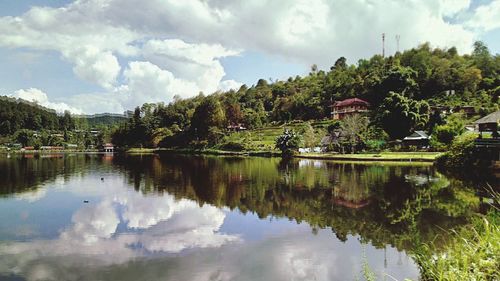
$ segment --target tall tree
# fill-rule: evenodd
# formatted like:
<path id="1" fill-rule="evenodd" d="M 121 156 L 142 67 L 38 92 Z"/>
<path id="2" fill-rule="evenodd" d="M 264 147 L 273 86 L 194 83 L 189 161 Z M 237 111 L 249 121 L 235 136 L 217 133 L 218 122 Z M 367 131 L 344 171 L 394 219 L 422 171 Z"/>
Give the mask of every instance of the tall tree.
<path id="1" fill-rule="evenodd" d="M 400 139 L 408 135 L 409 133 L 417 128 L 425 126 L 429 119 L 430 108 L 427 102 L 423 101 L 417 101 L 406 97 L 398 93 L 391 92 L 389 96 L 384 100 L 375 113 L 375 122 L 384 129 L 387 134 L 393 139 Z"/>

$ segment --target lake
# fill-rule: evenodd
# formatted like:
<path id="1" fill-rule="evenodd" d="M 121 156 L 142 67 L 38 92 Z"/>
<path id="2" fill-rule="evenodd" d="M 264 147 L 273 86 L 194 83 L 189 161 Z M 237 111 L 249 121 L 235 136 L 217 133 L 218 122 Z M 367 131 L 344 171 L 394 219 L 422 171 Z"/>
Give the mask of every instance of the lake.
<path id="1" fill-rule="evenodd" d="M 412 251 L 423 243 L 446 243 L 447 231 L 464 223 L 475 213 L 485 208 L 477 188 L 483 183 L 460 180 L 443 175 L 428 164 L 380 163 L 348 163 L 302 159 L 283 160 L 279 158 L 154 155 L 131 156 L 91 154 L 0 155 L 0 280 L 334 280 L 364 280 L 365 274 L 375 274 L 379 280 L 418 280 L 419 272 L 411 257 Z"/>

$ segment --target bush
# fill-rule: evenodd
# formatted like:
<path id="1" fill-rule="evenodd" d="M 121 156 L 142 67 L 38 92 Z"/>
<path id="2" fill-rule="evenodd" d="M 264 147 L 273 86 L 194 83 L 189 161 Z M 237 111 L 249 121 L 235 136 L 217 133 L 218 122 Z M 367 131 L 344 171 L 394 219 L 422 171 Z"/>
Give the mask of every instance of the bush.
<path id="1" fill-rule="evenodd" d="M 246 148 L 244 144 L 234 141 L 230 141 L 221 145 L 220 148 L 224 150 L 235 151 L 242 151 Z"/>
<path id="2" fill-rule="evenodd" d="M 383 150 L 386 144 L 387 143 L 383 140 L 368 140 L 365 142 L 366 148 L 369 152 L 379 152 Z"/>
<path id="3" fill-rule="evenodd" d="M 300 135 L 296 134 L 293 130 L 289 130 L 285 129 L 284 133 L 282 135 L 278 136 L 275 142 L 275 147 L 281 150 L 284 156 L 288 156 L 292 155 L 297 152 L 302 142 Z"/>
<path id="4" fill-rule="evenodd" d="M 437 166 L 444 167 L 454 169 L 458 168 L 469 167 L 476 165 L 487 166 L 489 163 L 490 155 L 484 155 L 488 153 L 483 150 L 476 149 L 474 145 L 474 141 L 476 138 L 476 134 L 466 133 L 456 138 L 451 145 L 449 151 L 437 158 Z"/>

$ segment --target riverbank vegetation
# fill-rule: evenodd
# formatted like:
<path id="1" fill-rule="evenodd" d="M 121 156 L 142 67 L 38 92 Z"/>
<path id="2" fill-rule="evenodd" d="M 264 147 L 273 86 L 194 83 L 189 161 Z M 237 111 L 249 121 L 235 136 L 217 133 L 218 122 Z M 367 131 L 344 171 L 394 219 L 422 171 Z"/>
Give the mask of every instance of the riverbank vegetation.
<path id="1" fill-rule="evenodd" d="M 500 197 L 498 193 L 491 189 L 494 201 L 489 212 L 484 216 L 477 216 L 473 219 L 471 224 L 462 227 L 449 233 L 451 240 L 444 248 L 440 245 L 432 243 L 425 244 L 417 250 L 414 256 L 420 268 L 422 280 L 446 281 L 463 280 L 500 280 L 500 273 L 498 270 L 500 267 L 500 209 L 498 209 Z"/>

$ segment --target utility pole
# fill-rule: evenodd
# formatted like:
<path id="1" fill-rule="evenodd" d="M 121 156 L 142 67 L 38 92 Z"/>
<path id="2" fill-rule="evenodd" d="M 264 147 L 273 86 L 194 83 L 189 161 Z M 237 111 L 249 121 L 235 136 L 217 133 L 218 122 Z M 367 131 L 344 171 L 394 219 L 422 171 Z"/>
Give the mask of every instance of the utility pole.
<path id="1" fill-rule="evenodd" d="M 382 57 L 385 57 L 385 33 L 382 33 Z"/>
<path id="2" fill-rule="evenodd" d="M 401 51 L 400 50 L 400 44 L 399 46 L 400 39 L 400 35 L 396 35 L 397 48 L 397 52 Z"/>

